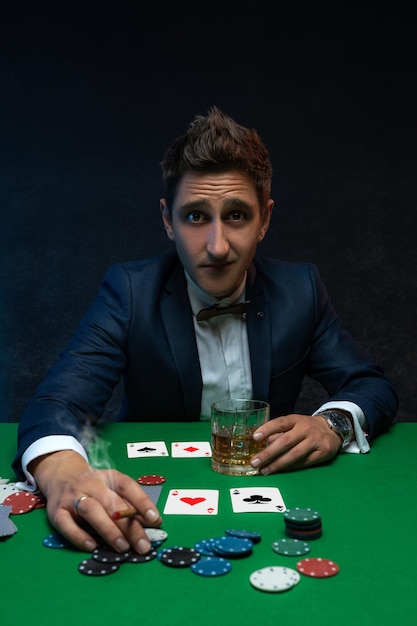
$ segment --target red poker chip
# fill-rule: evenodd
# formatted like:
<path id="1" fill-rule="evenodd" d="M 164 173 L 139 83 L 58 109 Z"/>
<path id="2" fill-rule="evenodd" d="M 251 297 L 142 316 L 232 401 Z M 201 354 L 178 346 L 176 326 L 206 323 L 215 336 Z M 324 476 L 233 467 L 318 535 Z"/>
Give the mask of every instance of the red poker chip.
<path id="1" fill-rule="evenodd" d="M 37 497 L 33 493 L 26 491 L 21 491 L 10 494 L 3 502 L 3 505 L 9 505 L 12 507 L 11 514 L 22 514 L 30 511 L 35 508 L 35 506 L 37 503 Z"/>
<path id="2" fill-rule="evenodd" d="M 148 475 L 140 476 L 137 480 L 138 484 L 149 485 L 158 485 L 163 483 L 167 480 L 164 476 L 152 474 L 153 475 Z"/>
<path id="3" fill-rule="evenodd" d="M 40 493 L 36 493 L 34 494 L 35 500 L 35 504 L 34 508 L 37 509 L 46 507 L 46 499 L 44 495 Z"/>
<path id="4" fill-rule="evenodd" d="M 301 573 L 310 577 L 323 578 L 334 576 L 339 572 L 339 566 L 334 562 L 328 559 L 317 557 L 319 558 L 306 558 L 298 562 L 296 565 L 297 570 Z"/>

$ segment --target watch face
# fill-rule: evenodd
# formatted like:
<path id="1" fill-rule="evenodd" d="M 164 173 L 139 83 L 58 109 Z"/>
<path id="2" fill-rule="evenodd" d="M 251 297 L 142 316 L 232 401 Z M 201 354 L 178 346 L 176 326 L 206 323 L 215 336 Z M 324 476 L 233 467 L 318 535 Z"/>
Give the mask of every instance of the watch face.
<path id="1" fill-rule="evenodd" d="M 350 442 L 353 431 L 353 428 L 350 420 L 344 415 L 336 411 L 329 410 L 322 412 L 328 422 L 329 426 L 342 437 L 342 445 L 346 445 Z"/>
<path id="2" fill-rule="evenodd" d="M 330 416 L 328 413 L 328 415 L 335 426 L 340 429 L 340 430 L 349 432 L 351 428 L 351 424 L 349 419 L 345 416 L 341 415 L 340 413 L 332 412 Z"/>

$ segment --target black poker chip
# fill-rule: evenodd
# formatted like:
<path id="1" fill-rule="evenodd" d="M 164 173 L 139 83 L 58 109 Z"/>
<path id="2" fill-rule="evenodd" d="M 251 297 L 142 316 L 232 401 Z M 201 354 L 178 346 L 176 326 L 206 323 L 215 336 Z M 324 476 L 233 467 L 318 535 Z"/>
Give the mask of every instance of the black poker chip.
<path id="1" fill-rule="evenodd" d="M 145 554 L 139 554 L 132 551 L 129 556 L 125 562 L 128 563 L 133 563 L 135 564 L 140 563 L 144 563 L 152 560 L 156 558 L 158 554 L 157 550 L 154 549 Z"/>
<path id="2" fill-rule="evenodd" d="M 188 567 L 194 563 L 196 563 L 201 557 L 200 553 L 196 549 L 192 548 L 179 546 L 180 547 L 167 548 L 163 549 L 160 558 L 161 563 L 173 567 Z"/>
<path id="3" fill-rule="evenodd" d="M 97 560 L 93 558 L 83 560 L 78 567 L 79 572 L 85 575 L 92 576 L 103 576 L 115 573 L 119 570 L 120 566 L 118 563 L 104 563 Z"/>
<path id="4" fill-rule="evenodd" d="M 114 550 L 108 546 L 99 546 L 94 550 L 92 554 L 92 558 L 96 561 L 103 563 L 120 563 L 118 564 L 125 562 L 129 557 L 132 551 L 127 551 L 123 553 L 119 553 Z"/>

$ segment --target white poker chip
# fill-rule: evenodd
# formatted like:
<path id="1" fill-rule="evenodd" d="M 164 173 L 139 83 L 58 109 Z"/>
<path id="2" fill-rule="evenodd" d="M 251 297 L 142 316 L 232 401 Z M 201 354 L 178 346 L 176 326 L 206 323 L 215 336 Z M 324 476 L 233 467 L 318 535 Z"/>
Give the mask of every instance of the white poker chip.
<path id="1" fill-rule="evenodd" d="M 145 527 L 144 530 L 150 542 L 151 541 L 163 541 L 168 537 L 168 533 L 165 531 L 159 528 L 151 528 Z"/>
<path id="2" fill-rule="evenodd" d="M 300 582 L 300 574 L 294 569 L 282 566 L 270 566 L 255 571 L 251 574 L 249 579 L 252 586 L 259 590 L 272 593 L 282 592 L 288 590 Z"/>
<path id="3" fill-rule="evenodd" d="M 6 498 L 11 495 L 20 491 L 17 487 L 15 482 L 10 482 L 6 483 L 0 484 L 0 504 L 3 503 Z"/>

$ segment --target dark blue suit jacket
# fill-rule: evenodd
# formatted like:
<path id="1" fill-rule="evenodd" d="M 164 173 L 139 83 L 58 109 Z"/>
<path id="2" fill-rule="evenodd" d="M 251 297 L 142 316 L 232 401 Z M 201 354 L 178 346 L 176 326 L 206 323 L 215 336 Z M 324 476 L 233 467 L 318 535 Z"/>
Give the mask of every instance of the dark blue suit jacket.
<path id="1" fill-rule="evenodd" d="M 196 343 L 183 268 L 174 252 L 163 256 L 115 265 L 106 274 L 96 297 L 63 353 L 26 408 L 19 425 L 19 450 L 13 466 L 18 472 L 21 454 L 36 439 L 49 434 L 71 434 L 78 438 L 83 425 L 98 421 L 120 378 L 124 379 L 124 398 L 120 419 L 126 421 L 186 421 L 199 419 L 202 384 Z M 272 417 L 292 413 L 305 374 L 321 382 L 332 400 L 350 400 L 362 407 L 367 420 L 370 438 L 389 427 L 397 410 L 397 398 L 383 372 L 343 328 L 314 265 L 291 263 L 268 259 L 255 259 L 248 275 L 246 296 L 251 302 L 247 323 L 253 382 L 253 397 L 270 401 Z"/>

